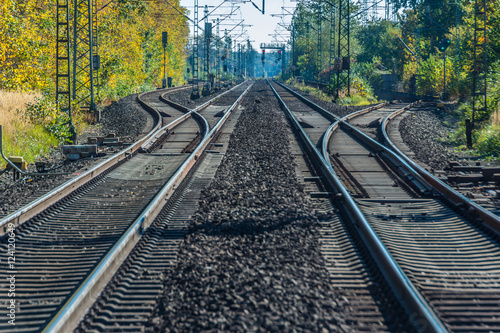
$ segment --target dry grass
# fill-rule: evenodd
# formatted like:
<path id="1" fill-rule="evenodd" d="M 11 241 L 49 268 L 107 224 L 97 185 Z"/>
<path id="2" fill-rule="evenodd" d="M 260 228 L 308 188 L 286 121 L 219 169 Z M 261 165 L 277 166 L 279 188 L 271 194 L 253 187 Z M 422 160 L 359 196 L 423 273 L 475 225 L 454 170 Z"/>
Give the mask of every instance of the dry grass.
<path id="1" fill-rule="evenodd" d="M 0 125 L 2 125 L 2 141 L 4 154 L 8 156 L 23 156 L 27 162 L 33 162 L 37 156 L 47 151 L 48 147 L 54 144 L 50 138 L 43 129 L 43 127 L 34 125 L 20 118 L 17 110 L 23 110 L 26 103 L 35 101 L 35 97 L 40 97 L 41 95 L 33 93 L 28 93 L 12 92 L 0 90 Z M 4 167 L 3 160 L 0 158 L 0 169 Z"/>
<path id="2" fill-rule="evenodd" d="M 497 108 L 494 112 L 493 110 L 492 119 L 492 125 L 496 126 L 500 126 L 500 103 L 499 103 Z"/>
<path id="3" fill-rule="evenodd" d="M 34 101 L 35 97 L 39 97 L 42 95 L 30 93 L 11 92 L 0 90 L 0 124 L 3 128 L 4 136 L 9 136 L 14 135 L 16 129 L 21 125 L 27 125 L 17 116 L 17 109 L 23 109 L 26 103 Z"/>

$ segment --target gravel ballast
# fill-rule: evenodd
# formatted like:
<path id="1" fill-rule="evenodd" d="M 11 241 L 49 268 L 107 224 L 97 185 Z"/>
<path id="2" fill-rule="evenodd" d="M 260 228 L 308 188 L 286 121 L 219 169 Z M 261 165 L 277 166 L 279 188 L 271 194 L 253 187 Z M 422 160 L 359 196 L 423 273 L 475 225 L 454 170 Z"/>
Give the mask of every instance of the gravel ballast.
<path id="1" fill-rule="evenodd" d="M 295 165 L 287 138 L 290 130 L 276 100 L 264 81 L 258 81 L 243 102 L 244 109 L 233 133 L 225 156 L 211 184 L 203 191 L 198 211 L 193 217 L 189 231 L 178 256 L 178 264 L 173 270 L 165 272 L 164 294 L 151 321 L 150 332 L 248 331 L 260 332 L 279 331 L 341 331 L 342 320 L 319 247 L 317 219 L 311 211 L 308 199 L 294 173 Z"/>
<path id="2" fill-rule="evenodd" d="M 446 114 L 435 107 L 428 105 L 423 105 L 418 107 L 420 110 L 411 112 L 401 120 L 399 130 L 402 138 L 406 145 L 415 153 L 418 160 L 428 165 L 435 170 L 441 170 L 448 166 L 449 162 L 462 159 L 465 160 L 465 155 L 460 156 L 454 151 L 454 147 L 445 144 L 448 134 L 453 129 L 445 124 Z"/>
<path id="3" fill-rule="evenodd" d="M 213 99 L 216 94 L 220 94 L 227 90 L 232 88 L 231 86 L 227 88 L 223 88 L 216 92 L 214 91 L 211 95 L 205 96 L 201 96 L 202 87 L 202 83 L 199 86 L 200 97 L 196 99 L 192 100 L 190 97 L 193 90 L 194 89 L 190 88 L 183 90 L 176 91 L 172 93 L 168 94 L 168 99 L 180 105 L 184 106 L 188 108 L 193 109 L 211 99 Z"/>

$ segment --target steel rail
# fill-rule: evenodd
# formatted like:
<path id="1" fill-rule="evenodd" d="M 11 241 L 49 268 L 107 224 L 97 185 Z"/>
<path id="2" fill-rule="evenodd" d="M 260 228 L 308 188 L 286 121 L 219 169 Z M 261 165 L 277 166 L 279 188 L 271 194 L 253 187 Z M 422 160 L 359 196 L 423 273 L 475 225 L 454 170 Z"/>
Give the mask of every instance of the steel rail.
<path id="1" fill-rule="evenodd" d="M 498 235 L 500 235 L 500 216 L 494 214 L 466 197 L 433 175 L 403 153 L 390 139 L 387 132 L 387 128 L 390 121 L 391 120 L 408 109 L 409 108 L 403 108 L 392 113 L 384 119 L 381 125 L 384 140 L 387 145 L 417 171 L 420 176 L 426 180 L 430 184 L 442 195 L 444 199 L 451 203 L 457 208 L 461 205 L 465 206 L 469 214 L 476 214 L 481 220 L 484 226 L 491 230 Z"/>
<path id="2" fill-rule="evenodd" d="M 165 203 L 171 196 L 187 174 L 199 159 L 203 151 L 221 128 L 232 113 L 243 97 L 253 85 L 252 83 L 239 97 L 221 118 L 213 129 L 205 133 L 203 139 L 196 148 L 177 170 L 167 183 L 163 187 L 135 221 L 122 236 L 108 253 L 100 262 L 61 308 L 47 325 L 42 332 L 66 332 L 74 329 L 87 309 L 87 305 L 92 303 L 96 296 L 100 291 L 102 285 L 108 282 L 114 274 L 115 268 L 119 267 L 127 255 L 156 217 L 163 207 Z M 196 114 L 201 117 L 195 110 L 199 110 L 209 105 L 209 101 L 191 111 L 189 114 Z"/>
<path id="3" fill-rule="evenodd" d="M 240 84 L 235 86 L 231 89 L 224 92 L 195 108 L 191 110 L 183 106 L 168 100 L 164 96 L 169 92 L 160 95 L 160 100 L 186 113 L 185 114 L 163 127 L 156 131 L 156 133 L 143 143 L 142 148 L 148 150 L 152 146 L 154 141 L 163 135 L 169 132 L 169 131 L 180 123 L 186 120 L 194 115 L 195 118 L 203 123 L 201 127 L 206 129 L 204 135 L 209 131 L 209 125 L 206 119 L 199 114 L 198 112 L 204 109 L 210 105 L 214 102 L 218 100 L 218 98 L 232 91 L 240 86 L 243 82 Z M 149 105 L 145 104 L 148 108 L 152 108 Z"/>
<path id="4" fill-rule="evenodd" d="M 409 315 L 412 324 L 420 332 L 447 332 L 446 328 L 429 305 L 411 282 L 379 238 L 357 205 L 352 197 L 342 184 L 336 175 L 334 169 L 324 156 L 312 142 L 291 111 L 286 105 L 277 92 L 268 80 L 268 82 L 292 123 L 292 125 L 298 132 L 300 136 L 305 143 L 308 150 L 315 158 L 321 171 L 329 184 L 336 192 L 335 199 L 339 204 L 338 206 L 342 208 L 360 235 L 383 274 L 388 281 L 396 297 L 401 303 Z M 323 109 L 327 114 L 331 115 L 329 112 Z"/>

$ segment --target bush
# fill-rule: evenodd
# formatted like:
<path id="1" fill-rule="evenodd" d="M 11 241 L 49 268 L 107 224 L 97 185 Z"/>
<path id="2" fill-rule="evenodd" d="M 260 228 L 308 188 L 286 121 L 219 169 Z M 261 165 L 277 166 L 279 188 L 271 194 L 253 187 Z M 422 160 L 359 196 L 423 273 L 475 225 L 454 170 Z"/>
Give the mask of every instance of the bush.
<path id="1" fill-rule="evenodd" d="M 30 102 L 25 105 L 25 109 L 17 111 L 21 118 L 36 126 L 40 126 L 56 139 L 58 143 L 63 143 L 68 141 L 71 136 L 69 125 L 69 118 L 68 114 L 60 111 L 52 100 L 48 95 L 44 95 L 42 98 L 36 97 L 34 102 Z"/>
<path id="2" fill-rule="evenodd" d="M 500 126 L 493 125 L 489 125 L 484 128 L 481 132 L 479 136 L 476 144 L 476 148 L 479 153 L 496 158 L 500 157 Z"/>

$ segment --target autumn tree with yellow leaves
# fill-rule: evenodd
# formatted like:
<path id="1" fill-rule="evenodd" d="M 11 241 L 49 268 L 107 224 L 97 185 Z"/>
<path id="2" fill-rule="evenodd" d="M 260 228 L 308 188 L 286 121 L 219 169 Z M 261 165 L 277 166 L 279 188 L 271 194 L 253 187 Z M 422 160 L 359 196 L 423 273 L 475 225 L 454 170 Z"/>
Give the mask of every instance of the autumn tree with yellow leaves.
<path id="1" fill-rule="evenodd" d="M 8 153 L 21 153 L 20 146 L 26 146 L 23 140 L 34 142 L 46 141 L 48 146 L 67 138 L 67 134 L 54 129 L 62 116 L 55 106 L 56 44 L 56 0 L 3 0 L 0 4 L 0 93 L 26 94 L 31 102 L 26 111 L 18 112 L 12 107 L 13 103 L 0 103 L 0 121 L 4 128 L 4 143 Z M 163 75 L 163 55 L 162 32 L 166 31 L 170 37 L 166 52 L 166 75 L 172 77 L 175 85 L 183 84 L 183 72 L 186 56 L 185 52 L 189 31 L 186 16 L 186 9 L 180 6 L 179 0 L 97 0 L 98 42 L 98 51 L 101 62 L 98 82 L 99 99 L 104 102 L 160 86 Z M 26 152 L 31 160 L 48 148 L 36 146 L 35 151 Z M 25 99 L 19 98 L 18 108 L 22 109 Z M 43 119 L 34 119 L 38 113 Z M 47 114 L 52 115 L 47 119 Z"/>
<path id="2" fill-rule="evenodd" d="M 163 52 L 161 41 L 161 33 L 166 30 L 169 34 L 169 44 L 167 48 L 167 75 L 174 77 L 174 82 L 181 83 L 183 79 L 182 74 L 185 63 L 185 48 L 189 31 L 186 18 L 180 14 L 185 12 L 177 0 L 161 1 L 103 0 L 98 2 L 98 39 L 102 70 L 100 78 L 103 98 L 116 98 L 132 92 L 158 85 L 162 78 Z M 55 83 L 55 38 L 56 20 L 55 16 L 56 0 L 29 1 L 25 0 L 4 0 L 0 8 L 0 83 L 0 89 L 19 91 L 36 91 L 53 92 Z"/>

